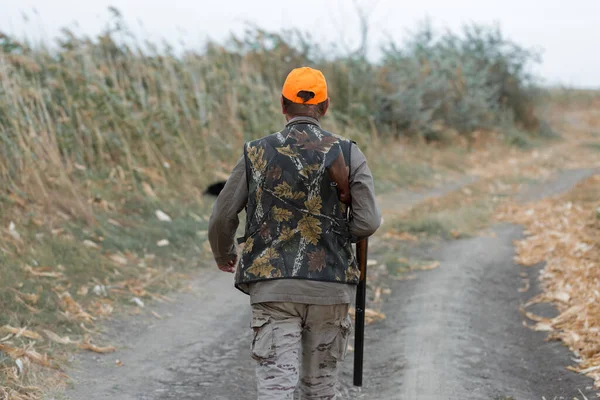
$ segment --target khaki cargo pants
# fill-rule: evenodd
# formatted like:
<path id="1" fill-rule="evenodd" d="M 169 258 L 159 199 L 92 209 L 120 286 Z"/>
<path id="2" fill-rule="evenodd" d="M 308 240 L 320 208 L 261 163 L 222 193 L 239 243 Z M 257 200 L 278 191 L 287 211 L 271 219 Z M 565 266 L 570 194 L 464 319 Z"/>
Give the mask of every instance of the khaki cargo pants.
<path id="1" fill-rule="evenodd" d="M 256 370 L 258 393 L 258 400 L 292 400 L 297 387 L 300 399 L 339 399 L 336 387 L 337 383 L 338 361 L 344 360 L 351 328 L 351 323 L 348 313 L 349 304 L 323 305 L 313 305 L 284 302 L 270 302 L 252 305 L 252 321 L 251 325 L 254 330 L 254 338 L 252 344 L 252 356 L 257 362 Z"/>

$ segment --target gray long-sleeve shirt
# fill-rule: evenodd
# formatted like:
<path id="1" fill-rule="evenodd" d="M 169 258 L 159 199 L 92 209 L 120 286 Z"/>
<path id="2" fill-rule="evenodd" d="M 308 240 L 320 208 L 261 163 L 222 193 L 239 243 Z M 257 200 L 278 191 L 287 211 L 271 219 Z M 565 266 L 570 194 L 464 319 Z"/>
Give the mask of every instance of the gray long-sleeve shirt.
<path id="1" fill-rule="evenodd" d="M 245 159 L 241 156 L 214 205 L 209 224 L 209 241 L 217 264 L 223 265 L 236 257 L 235 235 L 239 224 L 239 214 L 246 205 L 248 194 Z M 249 285 L 251 303 L 278 301 L 284 301 L 309 304 L 331 304 L 350 303 L 354 297 L 355 285 L 332 282 L 322 282 L 294 279 L 264 280 Z M 381 214 L 375 199 L 373 178 L 364 155 L 357 146 L 353 144 L 351 152 L 350 176 L 349 180 L 352 199 L 353 217 L 349 225 L 350 232 L 360 238 L 370 236 L 378 229 L 381 219 Z M 288 122 L 296 122 L 300 120 L 319 124 L 316 120 L 306 117 L 298 117 Z"/>

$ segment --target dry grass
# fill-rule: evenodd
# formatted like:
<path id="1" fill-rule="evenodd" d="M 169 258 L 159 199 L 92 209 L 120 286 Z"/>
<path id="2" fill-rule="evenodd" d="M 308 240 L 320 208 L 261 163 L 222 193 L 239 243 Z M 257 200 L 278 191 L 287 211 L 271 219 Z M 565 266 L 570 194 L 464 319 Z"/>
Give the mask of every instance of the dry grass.
<path id="1" fill-rule="evenodd" d="M 600 314 L 598 306 L 599 268 L 600 253 L 598 245 L 600 241 L 600 176 L 596 175 L 579 184 L 569 193 L 535 203 L 522 205 L 508 204 L 500 209 L 497 219 L 524 224 L 527 238 L 517 243 L 516 261 L 524 265 L 534 265 L 542 262 L 546 263 L 540 277 L 543 293 L 531 299 L 523 308 L 525 316 L 535 322 L 533 329 L 550 332 L 548 340 L 560 340 L 575 353 L 577 364 L 568 368 L 596 379 L 596 387 L 600 388 Z M 555 124 L 567 140 L 548 150 L 543 157 L 545 168 L 580 168 L 600 167 L 600 160 L 594 147 L 587 145 L 596 138 L 600 125 L 600 99 L 597 93 L 569 93 L 577 96 L 575 104 L 557 102 L 549 106 L 548 113 L 552 115 Z M 554 318 L 543 318 L 527 311 L 526 307 L 543 302 L 553 302 L 560 314 Z M 520 290 L 527 291 L 529 284 Z"/>
<path id="2" fill-rule="evenodd" d="M 596 387 L 600 388 L 600 296 L 598 289 L 600 285 L 600 246 L 600 174 L 581 182 L 571 193 L 537 203 L 520 206 L 512 205 L 505 208 L 499 215 L 499 219 L 523 224 L 526 229 L 526 238 L 517 243 L 517 262 L 529 266 L 543 262 L 547 262 L 540 276 L 544 293 L 531 299 L 523 308 L 539 303 L 552 302 L 557 308 L 560 314 L 554 318 L 544 318 L 522 310 L 527 317 L 536 322 L 532 329 L 550 332 L 549 340 L 554 339 L 560 340 L 574 352 L 577 358 L 577 365 L 568 368 L 587 375 L 596 380 Z"/>

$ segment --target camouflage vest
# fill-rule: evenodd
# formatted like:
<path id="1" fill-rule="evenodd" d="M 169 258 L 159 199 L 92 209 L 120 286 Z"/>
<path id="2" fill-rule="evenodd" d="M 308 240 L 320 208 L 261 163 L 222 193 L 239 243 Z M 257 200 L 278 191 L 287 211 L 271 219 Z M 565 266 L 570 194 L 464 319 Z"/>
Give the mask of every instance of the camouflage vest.
<path id="1" fill-rule="evenodd" d="M 347 206 L 340 202 L 335 184 L 329 177 L 327 169 L 343 151 L 347 167 L 350 163 L 350 151 L 352 142 L 322 130 L 318 125 L 300 119 L 299 123 L 290 123 L 283 131 L 246 144 L 244 150 L 248 187 L 247 216 L 244 247 L 236 275 L 236 287 L 248 294 L 247 283 L 266 280 L 292 278 L 358 284 L 359 272 L 351 245 L 351 236 L 348 229 Z"/>

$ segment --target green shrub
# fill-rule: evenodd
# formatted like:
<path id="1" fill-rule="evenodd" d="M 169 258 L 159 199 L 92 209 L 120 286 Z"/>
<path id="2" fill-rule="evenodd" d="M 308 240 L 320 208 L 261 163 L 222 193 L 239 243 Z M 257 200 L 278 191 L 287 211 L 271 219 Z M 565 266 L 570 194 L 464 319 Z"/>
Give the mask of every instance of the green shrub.
<path id="1" fill-rule="evenodd" d="M 461 35 L 449 32 L 437 37 L 429 25 L 424 25 L 402 48 L 391 42 L 385 48 L 385 55 L 382 68 L 384 72 L 381 81 L 383 93 L 379 98 L 378 108 L 375 112 L 380 125 L 391 126 L 396 134 L 430 136 L 435 137 L 437 130 L 450 128 L 467 135 L 476 130 L 496 129 L 501 125 L 504 113 L 509 112 L 513 115 L 513 123 L 528 131 L 537 131 L 540 123 L 533 113 L 532 77 L 527 73 L 528 65 L 537 59 L 537 55 L 505 39 L 498 28 L 490 28 L 474 25 L 465 26 Z"/>

